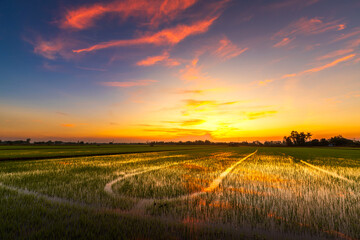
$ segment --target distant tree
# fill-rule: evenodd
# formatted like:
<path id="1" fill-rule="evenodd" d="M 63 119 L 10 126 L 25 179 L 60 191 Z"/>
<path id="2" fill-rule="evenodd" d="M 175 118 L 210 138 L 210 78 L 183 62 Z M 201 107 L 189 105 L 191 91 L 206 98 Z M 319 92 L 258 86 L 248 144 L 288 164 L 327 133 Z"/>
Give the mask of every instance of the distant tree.
<path id="1" fill-rule="evenodd" d="M 286 136 L 284 136 L 284 138 L 283 142 L 288 146 L 294 145 L 293 144 L 293 143 L 290 137 Z"/>
<path id="2" fill-rule="evenodd" d="M 329 143 L 335 146 L 339 146 L 350 145 L 354 143 L 352 140 L 344 138 L 342 135 L 338 135 L 338 136 L 333 137 L 329 139 Z"/>
<path id="3" fill-rule="evenodd" d="M 328 146 L 329 145 L 329 141 L 324 138 L 320 139 L 320 142 L 319 142 L 321 146 Z"/>
<path id="4" fill-rule="evenodd" d="M 306 143 L 306 141 L 310 140 L 312 135 L 312 134 L 308 132 L 309 133 L 300 132 L 300 133 L 296 131 L 292 131 L 289 137 L 285 136 L 284 138 L 284 141 L 288 146 L 293 145 L 304 146 Z"/>
<path id="5" fill-rule="evenodd" d="M 310 141 L 310 145 L 313 146 L 319 146 L 320 145 L 320 141 L 317 139 L 312 139 L 314 140 Z"/>
<path id="6" fill-rule="evenodd" d="M 26 143 L 29 144 L 30 144 L 31 139 L 29 137 L 27 140 L 26 138 Z"/>

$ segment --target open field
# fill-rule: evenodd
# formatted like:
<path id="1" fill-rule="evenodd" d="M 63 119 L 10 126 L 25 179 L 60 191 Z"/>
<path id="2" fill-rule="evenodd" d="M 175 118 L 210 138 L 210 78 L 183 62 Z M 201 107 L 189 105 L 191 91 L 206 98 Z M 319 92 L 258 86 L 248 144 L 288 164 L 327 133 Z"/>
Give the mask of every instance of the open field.
<path id="1" fill-rule="evenodd" d="M 152 239 L 224 239 L 280 239 L 360 239 L 360 149 L 342 148 L 272 148 L 201 146 L 166 146 L 162 147 L 134 146 L 122 146 L 118 149 L 112 146 L 110 151 L 94 148 L 82 149 L 82 154 L 92 155 L 114 153 L 139 152 L 128 154 L 78 157 L 75 149 L 47 148 L 38 149 L 36 147 L 22 150 L 0 149 L 0 208 L 0 239 L 27 238 L 75 238 L 92 239 L 105 238 Z M 34 160 L 14 161 L 24 155 L 33 158 L 46 156 L 59 158 Z M 162 152 L 147 152 L 149 148 Z"/>
<path id="2" fill-rule="evenodd" d="M 18 146 L 6 145 L 0 146 L 0 160 L 32 160 L 53 158 L 57 158 L 62 157 L 62 158 L 79 156 L 94 156 L 129 153 L 150 152 L 170 151 L 177 150 L 182 150 L 198 148 L 202 148 L 202 146 L 178 146 L 172 145 L 154 146 L 152 147 L 148 145 L 125 145 L 93 144 L 91 145 L 24 145 Z"/>

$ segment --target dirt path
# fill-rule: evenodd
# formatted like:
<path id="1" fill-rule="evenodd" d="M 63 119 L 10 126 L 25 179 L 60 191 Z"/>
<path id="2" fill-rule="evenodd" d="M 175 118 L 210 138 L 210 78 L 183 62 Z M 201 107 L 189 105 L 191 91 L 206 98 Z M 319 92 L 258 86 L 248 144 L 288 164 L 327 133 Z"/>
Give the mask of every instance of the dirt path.
<path id="1" fill-rule="evenodd" d="M 300 162 L 312 168 L 327 174 L 332 176 L 333 177 L 343 180 L 350 183 L 355 183 L 355 181 L 349 179 L 339 175 L 333 172 L 331 172 L 316 166 L 302 160 L 300 160 Z"/>

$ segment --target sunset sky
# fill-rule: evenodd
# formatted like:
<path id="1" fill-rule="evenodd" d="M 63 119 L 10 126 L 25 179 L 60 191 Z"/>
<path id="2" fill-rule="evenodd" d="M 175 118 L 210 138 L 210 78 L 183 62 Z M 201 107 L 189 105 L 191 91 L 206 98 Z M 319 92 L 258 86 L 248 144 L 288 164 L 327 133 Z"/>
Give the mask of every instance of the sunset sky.
<path id="1" fill-rule="evenodd" d="M 348 138 L 360 139 L 360 0 L 255 0 L 251 1 L 229 0 L 174 0 L 46 1 L 4 1 L 0 2 L 0 139 L 69 140 L 131 142 L 153 140 L 197 140 L 226 141 L 281 140 L 293 130 L 312 132 L 315 138 L 328 137 L 340 134 Z"/>

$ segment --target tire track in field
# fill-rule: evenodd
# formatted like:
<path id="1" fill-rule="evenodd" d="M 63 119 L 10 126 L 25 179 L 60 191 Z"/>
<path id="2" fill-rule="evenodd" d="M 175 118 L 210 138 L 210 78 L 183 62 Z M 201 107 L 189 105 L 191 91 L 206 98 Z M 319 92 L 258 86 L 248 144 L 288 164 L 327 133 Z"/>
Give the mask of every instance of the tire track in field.
<path id="1" fill-rule="evenodd" d="M 182 200 L 199 196 L 212 191 L 217 188 L 225 177 L 236 167 L 241 163 L 247 159 L 255 154 L 259 150 L 257 150 L 252 153 L 244 157 L 228 168 L 223 172 L 206 188 L 201 191 L 181 196 L 170 198 L 132 198 L 138 200 L 137 204 L 129 211 L 135 215 L 145 214 L 146 207 L 153 203 L 157 200 L 163 200 L 167 201 Z M 122 195 L 120 196 L 117 195 L 113 192 L 112 187 L 114 184 L 126 178 L 152 171 L 153 171 L 184 163 L 185 162 L 180 162 L 182 163 L 177 163 L 164 166 L 156 167 L 142 171 L 132 173 L 118 178 L 106 184 L 104 190 L 105 192 L 114 197 L 126 197 Z M 194 160 L 189 160 L 192 161 Z M 187 162 L 189 161 L 184 161 Z"/>
<path id="2" fill-rule="evenodd" d="M 192 195 L 196 196 L 198 194 L 203 193 L 210 192 L 217 188 L 225 177 L 236 167 L 241 163 L 250 157 L 257 153 L 258 150 L 256 150 L 256 151 L 248 155 L 241 159 L 237 162 L 228 168 L 223 172 L 220 175 L 220 176 L 215 179 L 208 187 L 204 189 L 200 192 L 191 194 L 190 196 L 192 197 Z"/>
<path id="3" fill-rule="evenodd" d="M 105 185 L 104 190 L 106 193 L 112 196 L 116 196 L 117 195 L 113 192 L 112 187 L 114 184 L 127 178 L 145 173 L 149 172 L 154 171 L 172 166 L 173 166 L 189 162 L 193 161 L 191 160 L 187 161 L 184 161 L 176 163 L 170 164 L 168 164 L 164 166 L 155 167 L 149 168 L 145 170 L 141 171 L 136 171 L 132 173 L 128 174 L 125 174 L 125 175 L 115 179 Z"/>
<path id="4" fill-rule="evenodd" d="M 164 200 L 183 199 L 181 198 L 193 197 L 197 196 L 197 195 L 212 191 L 219 186 L 223 179 L 236 167 L 241 163 L 256 153 L 259 150 L 256 150 L 256 151 L 248 155 L 241 159 L 221 173 L 219 177 L 218 177 L 206 188 L 201 191 L 190 194 L 185 195 L 183 196 L 171 198 L 164 198 Z M 153 171 L 172 166 L 180 164 L 182 164 L 189 161 L 184 161 L 186 162 L 177 163 L 164 166 L 155 167 L 141 171 L 132 173 L 118 178 L 106 184 L 104 190 L 107 193 L 113 196 L 116 196 L 112 189 L 112 186 L 116 183 L 126 178 L 141 174 L 148 172 Z M 149 198 L 148 200 L 149 200 L 153 198 Z M 161 199 L 156 199 L 159 200 Z"/>
<path id="5" fill-rule="evenodd" d="M 0 182 L 0 187 L 17 193 L 23 195 L 28 196 L 32 196 L 53 203 L 67 205 L 72 207 L 76 207 L 93 211 L 95 213 L 100 213 L 113 214 L 124 217 L 129 217 L 133 218 L 135 216 L 140 219 L 145 220 L 152 220 L 159 221 L 163 224 L 182 224 L 186 225 L 191 226 L 191 223 L 184 223 L 184 221 L 180 219 L 170 218 L 165 218 L 161 216 L 155 216 L 143 214 L 141 211 L 124 210 L 113 208 L 103 207 L 99 206 L 57 197 L 54 197 L 39 193 L 25 189 L 18 188 L 6 185 Z M 347 240 L 358 240 L 355 238 L 353 238 L 342 233 L 332 230 L 322 230 L 323 232 L 333 236 Z M 243 228 L 239 233 L 239 237 L 244 238 L 245 233 L 248 237 L 253 236 L 253 231 L 249 231 L 249 229 Z M 229 226 L 225 224 L 222 227 L 223 230 L 233 233 L 233 226 Z M 214 225 L 210 224 L 210 225 L 205 222 L 195 224 L 199 227 L 211 227 Z M 299 237 L 292 235 L 288 235 L 288 238 L 299 239 L 303 239 L 303 236 Z M 286 234 L 284 233 L 279 233 L 280 234 Z"/>
<path id="6" fill-rule="evenodd" d="M 212 191 L 217 188 L 225 177 L 236 167 L 241 163 L 247 159 L 255 154 L 259 150 L 257 150 L 252 153 L 244 157 L 228 168 L 223 172 L 206 188 L 201 191 L 181 196 L 170 198 L 163 198 L 159 199 L 151 198 L 146 198 L 140 199 L 130 212 L 138 215 L 145 214 L 145 208 L 151 204 L 154 204 L 156 200 L 161 200 L 170 201 L 179 200 L 190 199 L 204 194 Z"/>
<path id="7" fill-rule="evenodd" d="M 71 200 L 63 198 L 56 197 L 47 195 L 29 190 L 25 188 L 26 189 L 23 189 L 11 186 L 6 185 L 1 182 L 0 183 L 0 187 L 19 193 L 19 194 L 32 196 L 38 198 L 42 198 L 50 202 L 54 203 L 65 204 L 69 205 L 74 206 L 88 207 L 89 205 L 84 203 Z"/>
<path id="8" fill-rule="evenodd" d="M 327 174 L 332 176 L 333 177 L 343 180 L 350 183 L 355 183 L 355 181 L 349 179 L 340 175 L 339 175 L 336 173 L 326 170 L 311 164 L 305 161 L 301 160 L 300 161 L 300 162 L 312 168 Z"/>
<path id="9" fill-rule="evenodd" d="M 29 190 L 6 185 L 0 182 L 0 187 L 16 192 L 20 194 L 33 196 L 39 198 L 41 198 L 53 203 L 64 204 L 81 207 L 92 208 L 98 208 L 102 209 L 106 211 L 114 211 L 121 214 L 134 215 L 143 215 L 147 206 L 155 202 L 155 200 L 181 200 L 198 196 L 212 191 L 219 186 L 223 179 L 236 167 L 241 163 L 247 159 L 255 154 L 258 150 L 244 157 L 228 168 L 223 172 L 206 188 L 201 191 L 179 197 L 158 199 L 150 198 L 146 198 L 142 199 L 134 198 L 140 201 L 130 210 L 109 209 L 94 205 L 84 203 L 63 198 L 56 197 L 47 195 Z M 117 196 L 112 190 L 112 185 L 119 181 L 129 177 L 164 168 L 189 162 L 193 162 L 193 160 L 189 160 L 163 166 L 155 167 L 141 171 L 128 174 L 124 176 L 118 178 L 112 181 L 105 185 L 104 191 L 110 195 Z"/>

